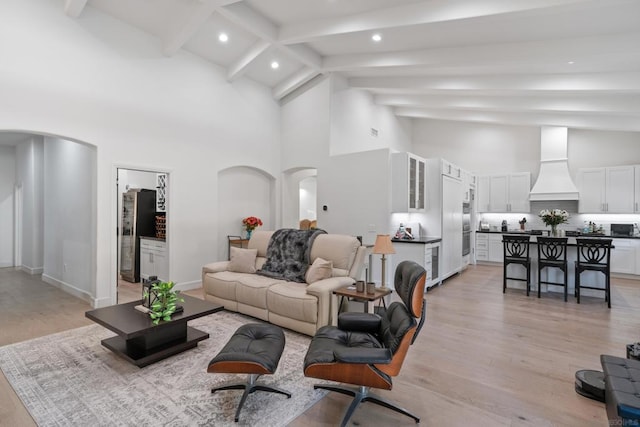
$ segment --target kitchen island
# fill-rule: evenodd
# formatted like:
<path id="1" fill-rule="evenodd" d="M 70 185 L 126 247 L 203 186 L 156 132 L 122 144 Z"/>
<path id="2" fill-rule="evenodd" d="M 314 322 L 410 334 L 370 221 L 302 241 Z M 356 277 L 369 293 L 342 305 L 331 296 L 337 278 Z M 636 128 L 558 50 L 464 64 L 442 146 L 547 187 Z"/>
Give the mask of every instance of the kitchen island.
<path id="1" fill-rule="evenodd" d="M 502 255 L 503 251 L 501 242 L 503 234 L 519 235 L 531 235 L 530 245 L 531 271 L 531 291 L 537 291 L 538 287 L 538 271 L 537 238 L 541 235 L 533 235 L 529 232 L 476 232 L 479 234 L 490 234 L 494 236 L 493 240 L 494 246 L 499 242 L 500 248 L 500 263 L 502 260 Z M 567 237 L 567 259 L 568 267 L 567 272 L 568 294 L 573 296 L 575 287 L 575 262 L 577 258 L 576 245 L 576 237 L 572 237 Z M 588 271 L 582 273 L 581 279 L 582 283 L 604 287 L 605 281 L 604 275 L 598 272 Z M 542 272 L 542 280 L 561 283 L 563 282 L 563 273 L 559 269 L 553 268 L 545 268 Z M 612 237 L 601 234 L 590 234 L 577 237 L 594 238 L 609 238 L 614 239 L 611 255 L 612 271 L 613 271 L 615 249 L 618 237 Z M 516 265 L 508 265 L 508 276 L 524 277 L 525 271 L 523 267 Z M 542 284 L 540 289 L 542 293 L 551 292 L 563 292 L 562 286 L 557 286 Z M 586 289 L 582 289 L 581 295 L 586 296 L 605 297 L 603 292 Z M 507 288 L 525 289 L 527 283 L 507 280 Z M 633 239 L 633 237 L 627 237 L 627 239 Z M 499 240 L 495 238 L 499 236 Z"/>

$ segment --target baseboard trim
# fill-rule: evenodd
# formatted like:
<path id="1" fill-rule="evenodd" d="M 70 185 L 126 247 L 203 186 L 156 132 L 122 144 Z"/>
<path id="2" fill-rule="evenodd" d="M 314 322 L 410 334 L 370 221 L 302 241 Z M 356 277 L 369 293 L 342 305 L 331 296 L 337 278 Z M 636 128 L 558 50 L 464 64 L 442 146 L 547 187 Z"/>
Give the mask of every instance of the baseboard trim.
<path id="1" fill-rule="evenodd" d="M 184 291 L 201 288 L 202 284 L 201 281 L 197 280 L 198 281 L 182 282 L 180 283 L 175 285 L 175 289 L 177 290 Z"/>
<path id="2" fill-rule="evenodd" d="M 38 275 L 43 273 L 43 267 L 40 267 L 34 268 L 23 265 L 19 268 L 23 271 L 31 275 Z"/>
<path id="3" fill-rule="evenodd" d="M 87 302 L 93 306 L 96 302 L 92 295 L 83 290 L 81 290 L 67 283 L 42 273 L 42 280 L 47 283 L 52 285 L 66 292 Z"/>
<path id="4" fill-rule="evenodd" d="M 14 267 L 12 266 L 14 266 L 13 262 L 9 261 L 0 261 L 0 268 Z"/>

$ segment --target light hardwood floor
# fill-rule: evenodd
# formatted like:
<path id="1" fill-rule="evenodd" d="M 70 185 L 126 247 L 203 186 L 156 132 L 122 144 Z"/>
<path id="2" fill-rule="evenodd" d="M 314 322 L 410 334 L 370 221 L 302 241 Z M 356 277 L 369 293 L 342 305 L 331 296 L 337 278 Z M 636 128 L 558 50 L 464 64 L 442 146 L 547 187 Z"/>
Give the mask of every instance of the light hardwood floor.
<path id="1" fill-rule="evenodd" d="M 427 320 L 420 336 L 410 350 L 392 391 L 379 393 L 420 416 L 422 426 L 608 426 L 604 404 L 577 395 L 574 390 L 574 373 L 580 369 L 600 369 L 599 354 L 609 354 L 625 357 L 625 344 L 637 341 L 640 322 L 640 281 L 625 279 L 613 279 L 611 311 L 601 298 L 583 298 L 579 306 L 572 297 L 566 304 L 560 294 L 526 297 L 523 290 L 509 290 L 503 296 L 501 281 L 502 270 L 498 266 L 473 266 L 428 293 Z M 0 319 L 1 325 L 0 346 L 92 323 L 84 317 L 84 311 L 90 308 L 87 304 L 33 277 L 11 269 L 0 269 Z M 350 400 L 346 396 L 330 393 L 293 422 L 292 426 L 325 426 L 339 423 Z M 33 422 L 4 377 L 0 375 L 0 426 L 33 426 Z M 355 413 L 351 421 L 353 425 L 416 425 L 411 419 L 366 402 Z M 137 295 L 137 289 L 130 289 L 131 299 Z M 188 292 L 197 296 L 200 290 Z"/>

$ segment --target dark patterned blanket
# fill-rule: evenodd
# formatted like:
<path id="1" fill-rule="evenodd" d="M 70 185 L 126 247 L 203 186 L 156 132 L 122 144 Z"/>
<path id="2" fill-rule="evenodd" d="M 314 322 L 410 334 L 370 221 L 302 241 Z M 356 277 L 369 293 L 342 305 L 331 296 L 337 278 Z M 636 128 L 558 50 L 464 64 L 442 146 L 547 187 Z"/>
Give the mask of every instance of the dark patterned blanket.
<path id="1" fill-rule="evenodd" d="M 305 274 L 309 266 L 310 260 L 310 252 L 314 239 L 320 234 L 326 234 L 325 230 L 315 229 L 308 230 L 286 229 L 281 229 L 275 231 L 271 237 L 267 248 L 266 261 L 261 270 L 256 273 L 265 276 L 303 283 L 305 282 Z"/>

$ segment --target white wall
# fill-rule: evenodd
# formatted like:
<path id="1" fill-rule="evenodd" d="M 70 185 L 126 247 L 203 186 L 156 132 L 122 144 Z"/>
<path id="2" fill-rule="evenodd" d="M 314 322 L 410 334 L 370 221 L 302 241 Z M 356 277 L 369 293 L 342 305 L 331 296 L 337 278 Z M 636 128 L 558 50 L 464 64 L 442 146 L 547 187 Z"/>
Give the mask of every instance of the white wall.
<path id="1" fill-rule="evenodd" d="M 335 75 L 332 80 L 333 82 L 331 104 L 331 136 L 330 155 L 336 155 L 387 148 L 397 151 L 410 151 L 412 139 L 412 128 L 411 119 L 396 117 L 391 107 L 374 104 L 372 95 L 363 90 L 349 88 L 345 79 Z M 372 128 L 378 131 L 377 137 L 372 135 Z"/>
<path id="2" fill-rule="evenodd" d="M 411 151 L 420 156 L 427 158 L 443 158 L 456 164 L 467 170 L 480 174 L 531 171 L 533 183 L 539 169 L 540 157 L 540 129 L 536 127 L 496 125 L 492 124 L 421 119 L 414 119 L 413 126 L 413 143 Z"/>
<path id="3" fill-rule="evenodd" d="M 300 220 L 304 219 L 315 220 L 317 219 L 317 176 L 313 176 L 302 179 L 299 184 L 299 203 L 300 207 L 299 212 L 299 218 Z"/>
<path id="4" fill-rule="evenodd" d="M 391 182 L 390 149 L 379 149 L 364 152 L 332 156 L 327 164 L 318 170 L 318 226 L 332 233 L 340 233 L 363 236 L 363 243 L 374 243 L 376 235 L 389 233 L 389 221 L 391 204 L 390 189 Z M 323 210 L 323 205 L 327 205 L 327 211 Z"/>
<path id="5" fill-rule="evenodd" d="M 0 105 L 0 129 L 56 135 L 69 140 L 83 141 L 96 147 L 97 158 L 96 209 L 96 272 L 92 280 L 95 284 L 94 304 L 103 305 L 115 302 L 117 199 L 115 184 L 117 166 L 171 171 L 171 225 L 168 236 L 171 243 L 171 279 L 186 286 L 199 285 L 202 265 L 218 258 L 218 240 L 226 238 L 217 234 L 218 171 L 240 165 L 265 170 L 272 176 L 280 176 L 280 110 L 268 88 L 244 78 L 228 84 L 224 70 L 183 51 L 169 58 L 162 55 L 159 41 L 87 6 L 78 20 L 65 16 L 62 3 L 45 0 L 5 0 L 0 3 L 0 39 L 13 42 L 0 44 L 0 55 L 3 65 L 0 70 L 0 91 L 4 100 Z"/>
<path id="6" fill-rule="evenodd" d="M 569 129 L 568 136 L 568 148 L 569 168 L 574 178 L 579 168 L 599 167 L 629 165 L 640 164 L 640 132 L 622 132 Z"/>
<path id="7" fill-rule="evenodd" d="M 57 138 L 45 137 L 44 146 L 44 218 L 44 264 L 43 279 L 72 293 L 90 301 L 94 292 L 96 232 L 95 227 L 95 188 L 96 148 L 90 146 Z"/>
<path id="8" fill-rule="evenodd" d="M 43 206 L 44 182 L 43 168 L 44 162 L 44 145 L 42 136 L 32 136 L 30 140 L 19 143 L 16 147 L 16 176 L 15 181 L 17 185 L 22 187 L 23 204 L 22 233 L 22 252 L 21 257 L 22 263 L 21 267 L 26 271 L 32 274 L 40 274 L 43 270 L 44 221 Z"/>
<path id="9" fill-rule="evenodd" d="M 218 198 L 217 202 L 218 224 L 218 235 L 222 236 L 218 241 L 218 257 L 209 261 L 217 261 L 226 260 L 228 255 L 228 246 L 227 235 L 233 235 L 245 237 L 246 232 L 243 227 L 242 221 L 245 217 L 254 216 L 262 220 L 263 226 L 259 229 L 266 230 L 276 230 L 275 207 L 276 203 L 274 178 L 262 171 L 256 169 L 244 167 L 234 167 L 220 172 L 218 178 Z"/>
<path id="10" fill-rule="evenodd" d="M 540 165 L 540 127 L 513 126 L 438 120 L 415 119 L 413 126 L 413 153 L 428 158 L 444 158 L 478 174 L 519 172 L 528 171 L 532 173 L 532 186 L 537 177 Z M 569 128 L 568 133 L 568 162 L 571 176 L 575 179 L 578 168 L 640 164 L 640 132 L 595 131 Z"/>
<path id="11" fill-rule="evenodd" d="M 14 265 L 14 200 L 15 178 L 16 150 L 14 146 L 4 146 L 0 145 L 0 267 L 9 267 Z"/>

